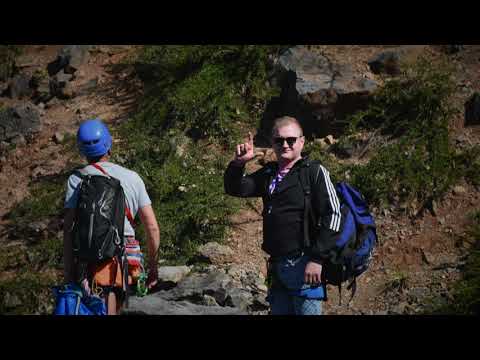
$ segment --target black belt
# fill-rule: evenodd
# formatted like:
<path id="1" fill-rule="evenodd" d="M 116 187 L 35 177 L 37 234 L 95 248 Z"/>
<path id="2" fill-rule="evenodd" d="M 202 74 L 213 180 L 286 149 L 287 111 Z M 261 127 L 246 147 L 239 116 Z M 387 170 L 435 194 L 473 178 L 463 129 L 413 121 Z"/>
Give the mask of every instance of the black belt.
<path id="1" fill-rule="evenodd" d="M 287 259 L 290 260 L 294 260 L 299 258 L 305 255 L 305 252 L 302 250 L 295 250 L 285 255 L 275 256 L 271 256 L 269 260 L 271 261 L 269 262 L 276 262 Z"/>

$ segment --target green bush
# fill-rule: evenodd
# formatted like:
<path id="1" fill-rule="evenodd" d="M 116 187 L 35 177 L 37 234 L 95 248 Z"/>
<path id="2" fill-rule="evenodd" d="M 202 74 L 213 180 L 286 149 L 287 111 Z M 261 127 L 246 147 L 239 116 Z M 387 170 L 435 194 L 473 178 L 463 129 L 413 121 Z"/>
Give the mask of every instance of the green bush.
<path id="1" fill-rule="evenodd" d="M 224 194 L 223 185 L 223 172 L 226 166 L 227 158 L 221 156 L 217 158 L 204 158 L 201 147 L 190 144 L 186 146 L 185 154 L 180 156 L 166 146 L 163 150 L 158 150 L 157 157 L 146 149 L 140 151 L 138 147 L 134 149 L 135 157 L 130 159 L 127 166 L 142 174 L 160 225 L 161 233 L 161 257 L 173 263 L 184 263 L 193 255 L 197 245 L 212 241 L 222 241 L 225 233 L 228 217 L 236 208 L 236 201 Z M 139 237 L 144 239 L 144 232 L 140 228 Z M 161 144 L 168 142 L 164 139 Z"/>
<path id="2" fill-rule="evenodd" d="M 367 109 L 357 113 L 352 118 L 350 134 L 362 128 L 376 131 L 387 139 L 387 144 L 377 150 L 367 165 L 352 166 L 352 183 L 362 191 L 370 202 L 378 204 L 395 203 L 414 207 L 416 202 L 421 206 L 441 197 L 458 178 L 458 174 L 455 170 L 455 154 L 449 143 L 449 123 L 453 110 L 450 99 L 454 90 L 450 67 L 445 63 L 432 63 L 422 58 L 416 65 L 407 68 L 401 76 L 388 82 L 376 95 Z"/>
<path id="3" fill-rule="evenodd" d="M 148 84 L 149 93 L 156 99 L 163 103 L 161 107 L 165 111 L 163 118 L 157 120 L 160 126 L 177 128 L 186 131 L 190 130 L 198 138 L 217 138 L 226 143 L 238 137 L 238 121 L 255 125 L 259 120 L 263 109 L 267 101 L 278 93 L 279 89 L 269 87 L 267 82 L 271 73 L 268 57 L 279 52 L 282 46 L 236 45 L 198 45 L 180 46 L 166 45 L 164 46 L 147 46 L 137 61 L 149 70 L 139 70 Z M 146 103 L 152 102 L 152 98 L 147 95 Z"/>

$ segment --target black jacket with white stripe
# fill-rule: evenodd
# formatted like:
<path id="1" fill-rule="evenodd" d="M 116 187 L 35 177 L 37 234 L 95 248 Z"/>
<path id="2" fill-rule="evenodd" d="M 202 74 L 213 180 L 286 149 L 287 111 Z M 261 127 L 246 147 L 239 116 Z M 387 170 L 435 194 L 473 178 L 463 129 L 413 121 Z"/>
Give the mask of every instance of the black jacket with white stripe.
<path id="1" fill-rule="evenodd" d="M 269 163 L 259 170 L 249 175 L 245 175 L 243 167 L 236 166 L 233 162 L 229 164 L 224 176 L 224 186 L 227 194 L 238 197 L 262 197 L 264 206 L 263 214 L 263 242 L 262 249 L 272 257 L 283 256 L 303 250 L 309 253 L 314 261 L 321 262 L 330 257 L 341 222 L 340 203 L 328 172 L 324 167 L 320 166 L 318 176 L 311 177 L 312 197 L 311 201 L 316 213 L 318 227 L 316 231 L 316 240 L 309 249 L 304 249 L 304 232 L 303 228 L 304 208 L 304 192 L 300 182 L 300 168 L 307 165 L 308 159 L 304 158 L 297 162 L 289 172 L 276 187 L 271 195 L 268 190 L 269 185 L 277 174 L 278 168 L 278 163 L 274 162 Z"/>

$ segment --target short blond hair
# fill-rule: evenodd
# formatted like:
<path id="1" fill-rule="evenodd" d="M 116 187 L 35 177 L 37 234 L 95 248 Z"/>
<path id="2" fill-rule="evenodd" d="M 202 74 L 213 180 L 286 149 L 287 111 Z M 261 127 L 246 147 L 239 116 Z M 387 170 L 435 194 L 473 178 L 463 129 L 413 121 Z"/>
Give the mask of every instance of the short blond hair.
<path id="1" fill-rule="evenodd" d="M 303 129 L 298 120 L 295 118 L 288 116 L 284 116 L 278 118 L 274 120 L 274 124 L 272 130 L 272 136 L 274 136 L 275 132 L 280 128 L 287 125 L 294 124 L 300 129 L 300 136 L 303 136 Z"/>

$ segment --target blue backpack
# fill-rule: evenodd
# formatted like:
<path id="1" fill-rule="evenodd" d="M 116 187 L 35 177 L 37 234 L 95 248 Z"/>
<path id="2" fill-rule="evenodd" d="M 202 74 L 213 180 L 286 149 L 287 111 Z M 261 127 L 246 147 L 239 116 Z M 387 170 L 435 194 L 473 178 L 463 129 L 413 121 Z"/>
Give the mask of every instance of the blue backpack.
<path id="1" fill-rule="evenodd" d="M 322 284 L 338 286 L 340 294 L 340 304 L 341 302 L 341 289 L 344 282 L 351 281 L 346 290 L 352 290 L 350 301 L 356 293 L 356 279 L 368 269 L 372 258 L 373 252 L 378 240 L 377 238 L 375 221 L 362 194 L 356 189 L 344 182 L 339 182 L 336 186 L 336 190 L 340 203 L 340 208 L 342 219 L 339 233 L 334 235 L 335 244 L 330 252 L 332 256 L 323 264 L 322 275 Z M 305 197 L 304 229 L 305 245 L 308 249 L 314 240 L 314 227 L 310 225 L 316 220 L 315 213 L 315 207 L 310 198 L 310 181 L 317 182 L 321 164 L 317 162 L 309 162 L 300 173 L 301 181 Z M 311 179 L 312 173 L 316 176 Z M 323 287 L 326 295 L 326 286 Z"/>
<path id="2" fill-rule="evenodd" d="M 54 315 L 106 315 L 107 313 L 105 304 L 103 300 L 96 296 L 85 296 L 79 285 L 73 284 L 69 284 L 67 285 L 54 287 L 53 291 L 55 298 L 55 306 Z"/>

